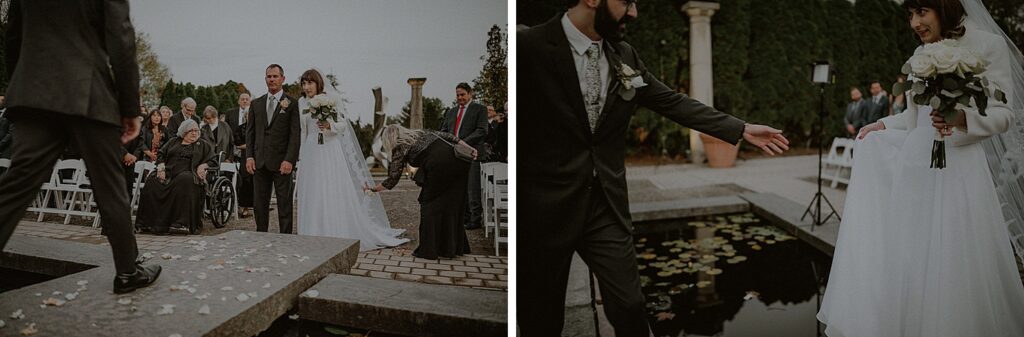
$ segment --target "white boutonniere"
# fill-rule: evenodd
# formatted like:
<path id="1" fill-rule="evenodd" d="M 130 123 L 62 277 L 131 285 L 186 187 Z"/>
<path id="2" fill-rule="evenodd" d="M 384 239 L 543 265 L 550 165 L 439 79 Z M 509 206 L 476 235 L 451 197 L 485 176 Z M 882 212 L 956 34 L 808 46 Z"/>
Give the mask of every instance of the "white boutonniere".
<path id="1" fill-rule="evenodd" d="M 634 97 L 636 88 L 637 89 L 648 85 L 643 81 L 643 72 L 634 70 L 626 64 L 620 63 L 616 68 L 617 77 L 622 85 L 620 88 L 618 93 L 624 100 L 629 101 Z"/>
<path id="2" fill-rule="evenodd" d="M 278 113 L 285 113 L 285 109 L 287 109 L 288 108 L 290 104 L 290 100 L 286 97 L 284 97 L 280 103 L 279 101 L 279 106 L 281 107 L 281 111 Z"/>

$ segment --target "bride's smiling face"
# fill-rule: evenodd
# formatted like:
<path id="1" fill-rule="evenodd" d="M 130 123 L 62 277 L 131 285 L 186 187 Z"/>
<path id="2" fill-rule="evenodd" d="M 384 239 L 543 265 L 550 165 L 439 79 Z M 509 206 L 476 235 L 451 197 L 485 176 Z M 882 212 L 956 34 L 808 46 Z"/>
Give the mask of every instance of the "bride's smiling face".
<path id="1" fill-rule="evenodd" d="M 311 81 L 307 81 L 303 80 L 301 83 L 302 88 L 303 92 L 306 97 L 312 97 L 316 95 L 317 93 L 318 88 L 316 83 Z"/>
<path id="2" fill-rule="evenodd" d="M 916 8 L 911 10 L 909 14 L 910 26 L 924 43 L 930 43 L 938 41 L 942 39 L 941 33 L 942 31 L 939 18 L 935 10 L 930 8 Z"/>

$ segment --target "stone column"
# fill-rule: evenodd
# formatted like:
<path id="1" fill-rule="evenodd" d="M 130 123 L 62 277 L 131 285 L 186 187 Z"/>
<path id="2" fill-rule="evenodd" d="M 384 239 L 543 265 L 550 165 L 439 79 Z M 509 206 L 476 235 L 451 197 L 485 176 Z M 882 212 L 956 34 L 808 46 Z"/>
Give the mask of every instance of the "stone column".
<path id="1" fill-rule="evenodd" d="M 412 95 L 411 99 L 410 124 L 411 129 L 423 129 L 422 93 L 422 88 L 427 78 L 410 78 L 407 82 L 411 87 Z"/>
<path id="2" fill-rule="evenodd" d="M 718 2 L 689 1 L 680 8 L 690 19 L 689 59 L 690 63 L 690 96 L 708 106 L 713 106 L 713 85 L 711 29 L 711 18 L 720 7 Z M 697 131 L 690 129 L 691 161 L 698 164 L 704 161 L 704 148 Z"/>

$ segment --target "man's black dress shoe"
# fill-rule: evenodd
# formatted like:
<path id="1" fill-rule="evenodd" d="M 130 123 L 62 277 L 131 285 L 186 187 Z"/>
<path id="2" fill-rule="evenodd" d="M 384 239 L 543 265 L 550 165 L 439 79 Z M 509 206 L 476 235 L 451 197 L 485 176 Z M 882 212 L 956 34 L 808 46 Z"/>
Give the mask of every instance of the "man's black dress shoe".
<path id="1" fill-rule="evenodd" d="M 137 289 L 145 287 L 153 283 L 157 279 L 161 272 L 162 268 L 158 265 L 153 265 L 145 266 L 137 265 L 135 273 L 129 274 L 118 274 L 114 280 L 114 293 L 119 294 L 129 293 Z"/>

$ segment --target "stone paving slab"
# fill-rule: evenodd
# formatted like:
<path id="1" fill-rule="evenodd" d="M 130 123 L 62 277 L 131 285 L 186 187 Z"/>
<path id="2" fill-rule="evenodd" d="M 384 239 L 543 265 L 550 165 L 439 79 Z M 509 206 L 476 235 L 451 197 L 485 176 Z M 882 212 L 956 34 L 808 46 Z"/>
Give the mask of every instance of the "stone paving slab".
<path id="1" fill-rule="evenodd" d="M 360 253 L 356 264 L 351 271 L 352 275 L 365 276 L 375 278 L 444 285 L 451 285 L 494 290 L 508 290 L 508 257 L 501 257 L 478 255 L 466 255 L 451 259 L 430 260 L 413 257 L 411 251 L 399 249 L 383 249 L 369 252 Z"/>
<path id="2" fill-rule="evenodd" d="M 348 275 L 329 275 L 299 298 L 299 314 L 301 318 L 316 321 L 396 334 L 422 336 L 505 336 L 507 332 L 507 297 L 505 292 L 493 291 L 446 286 L 436 286 L 390 280 L 379 280 Z"/>
<path id="3" fill-rule="evenodd" d="M 579 256 L 578 254 L 574 254 L 570 269 L 566 294 L 564 323 L 562 333 L 562 337 L 588 337 L 597 335 L 595 319 L 595 308 L 593 302 L 589 268 Z"/>
<path id="4" fill-rule="evenodd" d="M 673 219 L 713 214 L 743 212 L 749 208 L 749 203 L 741 198 L 734 196 L 727 196 L 723 197 L 699 198 L 639 203 L 630 203 L 630 211 L 634 222 Z"/>
<path id="5" fill-rule="evenodd" d="M 7 328 L 0 328 L 0 336 L 18 335 L 20 330 L 34 323 L 39 336 L 165 336 L 176 334 L 183 336 L 250 336 L 262 331 L 296 304 L 298 295 L 330 273 L 347 272 L 358 256 L 358 244 L 356 240 L 238 231 L 233 231 L 211 237 L 192 237 L 185 246 L 171 247 L 155 255 L 150 263 L 163 265 L 163 273 L 154 285 L 125 295 L 112 294 L 113 267 L 109 257 L 109 248 L 93 244 L 94 254 L 108 256 L 99 267 L 0 294 L 0 318 L 6 321 Z M 52 252 L 59 255 L 75 253 L 62 247 L 69 244 L 64 240 L 37 239 L 51 241 Z M 5 254 L 5 259 L 18 258 L 21 244 L 13 242 L 33 239 L 18 234 L 11 239 L 15 254 Z M 51 297 L 53 302 L 67 301 L 59 306 L 49 306 L 42 304 Z M 25 318 L 11 319 L 11 314 L 20 310 Z M 165 305 L 174 305 L 170 312 Z"/>

